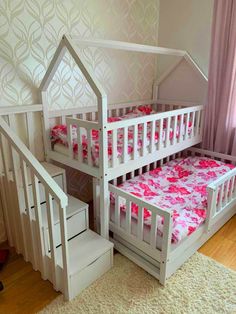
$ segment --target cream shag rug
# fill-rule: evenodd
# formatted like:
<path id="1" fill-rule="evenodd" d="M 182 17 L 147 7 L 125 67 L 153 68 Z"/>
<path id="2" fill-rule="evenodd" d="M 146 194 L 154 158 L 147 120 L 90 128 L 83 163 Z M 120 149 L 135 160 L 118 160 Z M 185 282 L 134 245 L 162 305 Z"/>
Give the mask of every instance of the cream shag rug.
<path id="1" fill-rule="evenodd" d="M 114 261 L 114 266 L 111 270 L 85 290 L 77 297 L 73 300 L 69 302 L 63 302 L 63 298 L 61 295 L 40 313 L 96 313 L 100 314 L 105 313 L 113 314 L 118 313 L 153 313 L 174 314 L 181 313 L 185 314 L 214 313 L 236 313 L 236 272 L 228 269 L 203 255 L 196 253 L 171 277 L 168 279 L 165 287 L 161 286 L 157 280 L 123 256 L 119 254 L 115 254 Z"/>

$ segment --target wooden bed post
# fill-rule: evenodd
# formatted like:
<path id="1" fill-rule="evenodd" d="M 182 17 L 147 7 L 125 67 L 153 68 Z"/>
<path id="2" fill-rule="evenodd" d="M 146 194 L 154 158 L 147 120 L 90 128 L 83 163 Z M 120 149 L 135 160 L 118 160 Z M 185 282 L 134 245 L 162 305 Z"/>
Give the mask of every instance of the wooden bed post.
<path id="1" fill-rule="evenodd" d="M 107 96 L 105 95 L 100 98 L 98 96 L 98 122 L 100 126 L 100 136 L 99 140 L 100 148 L 99 152 L 100 156 L 99 155 L 100 163 L 100 198 L 99 202 L 100 212 L 100 233 L 104 238 L 109 239 L 109 201 L 108 178 L 108 156 L 107 152 L 108 150 L 107 143 L 108 145 L 107 130 Z"/>
<path id="2" fill-rule="evenodd" d="M 93 178 L 93 204 L 94 222 L 94 227 L 96 232 L 99 233 L 100 233 L 100 222 L 98 218 L 99 214 L 100 216 L 99 207 L 99 202 L 100 196 L 99 198 L 100 193 L 99 184 L 99 180 L 97 178 Z"/>
<path id="3" fill-rule="evenodd" d="M 56 70 L 64 55 L 66 49 L 68 50 L 74 60 L 97 97 L 98 113 L 99 136 L 100 154 L 99 158 L 100 160 L 100 164 L 98 176 L 100 184 L 100 206 L 101 228 L 101 234 L 103 237 L 108 239 L 109 235 L 109 203 L 108 180 L 108 173 L 107 138 L 107 96 L 99 81 L 95 77 L 93 71 L 89 67 L 85 66 L 85 63 L 77 46 L 70 35 L 63 35 L 62 39 L 58 47 L 40 86 L 40 88 L 42 95 L 44 118 L 44 136 L 46 151 L 50 150 L 49 130 L 50 130 L 47 104 L 46 99 L 46 91 L 54 75 Z"/>
<path id="4" fill-rule="evenodd" d="M 43 136 L 45 151 L 45 160 L 49 162 L 48 153 L 50 149 L 51 144 L 50 139 L 50 131 L 49 118 L 48 111 L 49 111 L 47 99 L 47 89 L 59 65 L 65 54 L 66 50 L 65 44 L 64 43 L 64 39 L 62 38 L 61 42 L 57 48 L 52 60 L 44 77 L 40 85 L 39 89 L 41 93 L 41 100 L 43 107 L 43 114 L 42 118 L 43 130 Z"/>

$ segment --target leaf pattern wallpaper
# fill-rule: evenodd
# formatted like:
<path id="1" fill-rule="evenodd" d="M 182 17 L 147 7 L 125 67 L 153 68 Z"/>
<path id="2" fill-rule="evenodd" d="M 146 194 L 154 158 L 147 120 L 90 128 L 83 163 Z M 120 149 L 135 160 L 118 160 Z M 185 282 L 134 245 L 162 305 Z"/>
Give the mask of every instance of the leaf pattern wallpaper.
<path id="1" fill-rule="evenodd" d="M 98 38 L 127 41 L 138 43 L 156 45 L 158 37 L 159 5 L 159 0 L 47 0 L 0 0 L 0 106 L 29 104 L 40 103 L 38 88 L 43 77 L 63 34 L 68 33 L 85 38 Z M 106 90 L 110 102 L 150 98 L 152 90 L 152 83 L 156 73 L 156 57 L 145 54 L 131 53 L 94 48 L 80 49 L 86 62 L 92 69 Z M 70 56 L 66 54 L 51 83 L 48 90 L 48 99 L 50 108 L 54 109 L 67 108 L 73 106 L 86 106 L 95 104 L 94 95 Z M 2 217 L 0 211 L 0 242 L 5 236 Z"/>

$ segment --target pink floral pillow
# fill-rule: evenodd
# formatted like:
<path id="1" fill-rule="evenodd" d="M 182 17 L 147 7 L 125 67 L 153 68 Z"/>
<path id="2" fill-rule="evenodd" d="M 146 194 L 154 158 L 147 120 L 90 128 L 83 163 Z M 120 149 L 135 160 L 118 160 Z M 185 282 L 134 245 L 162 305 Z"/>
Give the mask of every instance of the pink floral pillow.
<path id="1" fill-rule="evenodd" d="M 137 106 L 137 110 L 143 114 L 143 115 L 147 115 L 154 114 L 157 113 L 152 109 L 151 105 L 142 105 L 138 107 Z"/>
<path id="2" fill-rule="evenodd" d="M 152 109 L 151 105 L 140 105 L 142 106 L 138 106 L 131 110 L 131 111 L 120 117 L 119 116 L 120 120 L 123 120 L 135 118 L 144 116 L 157 113 Z"/>

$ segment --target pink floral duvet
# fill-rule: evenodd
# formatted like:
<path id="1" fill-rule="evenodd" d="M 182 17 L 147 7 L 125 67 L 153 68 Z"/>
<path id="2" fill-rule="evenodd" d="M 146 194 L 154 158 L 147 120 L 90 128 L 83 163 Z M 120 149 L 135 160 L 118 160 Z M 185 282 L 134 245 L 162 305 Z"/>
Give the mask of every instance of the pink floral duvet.
<path id="1" fill-rule="evenodd" d="M 146 105 L 144 106 L 140 106 L 134 109 L 125 115 L 118 117 L 114 117 L 108 118 L 108 122 L 113 122 L 125 120 L 152 114 L 157 113 L 152 110 L 150 106 Z M 66 125 L 55 125 L 51 130 L 51 140 L 53 144 L 58 143 L 68 147 L 67 138 L 67 129 Z M 92 130 L 92 142 L 91 149 L 92 157 L 94 165 L 98 166 L 99 160 L 99 134 L 97 130 Z M 118 129 L 117 136 L 117 157 L 119 158 L 123 156 L 124 145 L 123 144 L 123 137 L 124 139 L 123 129 Z M 128 144 L 127 151 L 130 156 L 133 153 L 134 141 L 134 128 L 129 126 L 128 131 Z M 77 132 L 76 126 L 73 126 L 72 130 L 73 148 L 74 153 L 77 154 L 78 153 Z M 139 151 L 142 147 L 143 141 L 143 125 L 139 123 L 138 128 L 138 138 L 137 145 Z M 87 159 L 87 150 L 88 144 L 86 135 L 82 135 L 82 147 L 83 159 Z M 112 153 L 112 133 L 108 131 L 108 157 L 111 161 Z M 150 143 L 151 135 L 151 125 L 152 124 L 148 123 L 147 128 L 147 139 L 146 141 L 147 147 Z M 180 125 L 177 125 L 176 138 L 180 137 L 181 132 L 183 136 L 185 133 L 185 123 L 180 133 Z M 155 143 L 159 142 L 159 126 L 160 125 L 156 124 L 155 137 Z M 162 141 L 165 141 L 166 135 L 166 120 L 164 120 L 163 127 L 162 137 Z M 170 126 L 169 135 L 169 140 L 173 139 L 173 130 Z M 188 133 L 190 133 L 192 127 L 192 123 L 193 122 L 189 121 Z"/>
<path id="2" fill-rule="evenodd" d="M 185 158 L 181 158 L 168 162 L 165 166 L 161 167 L 129 180 L 120 185 L 119 188 L 158 206 L 163 209 L 174 209 L 173 223 L 172 242 L 177 243 L 187 236 L 194 232 L 205 220 L 206 216 L 207 202 L 207 185 L 234 167 L 233 165 L 203 157 L 189 157 Z M 151 212 L 144 208 L 144 222 L 147 226 L 151 224 Z M 158 234 L 162 236 L 163 226 L 163 218 L 158 216 L 157 222 Z M 132 203 L 132 217 L 137 218 L 138 213 L 138 209 L 137 205 Z M 121 210 L 125 212 L 125 203 L 121 201 Z M 111 203 L 114 204 L 114 197 L 111 193 Z"/>

